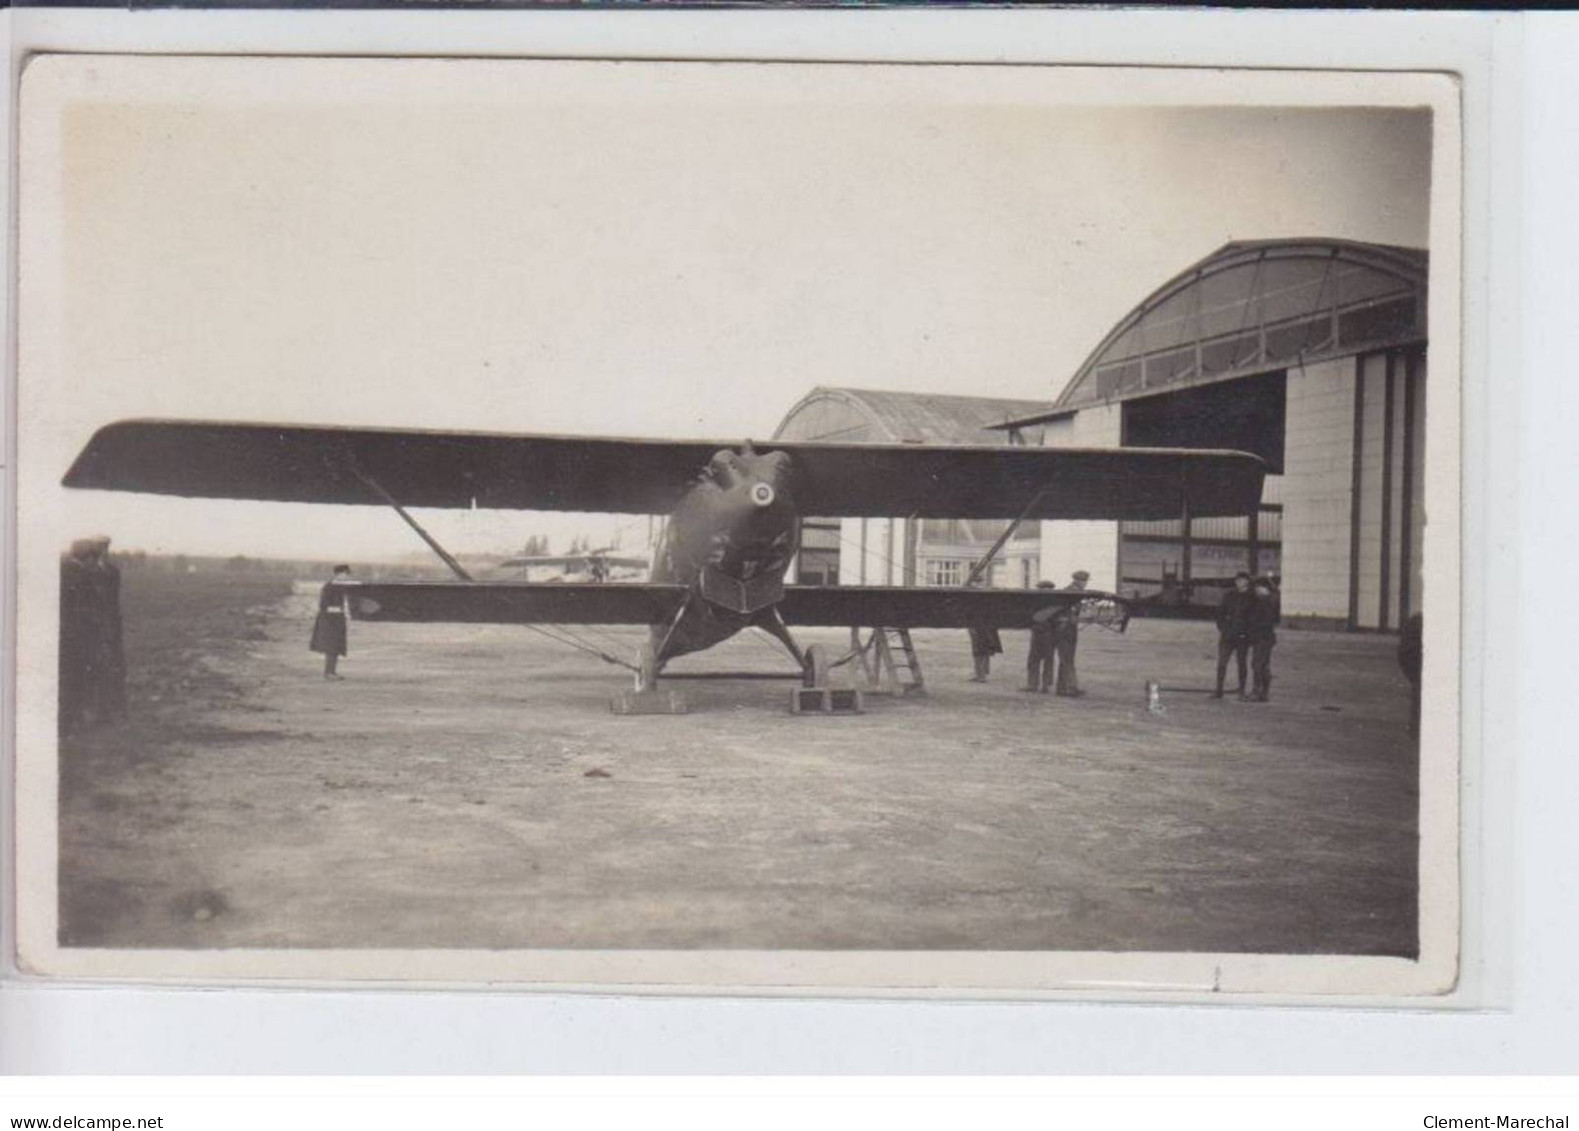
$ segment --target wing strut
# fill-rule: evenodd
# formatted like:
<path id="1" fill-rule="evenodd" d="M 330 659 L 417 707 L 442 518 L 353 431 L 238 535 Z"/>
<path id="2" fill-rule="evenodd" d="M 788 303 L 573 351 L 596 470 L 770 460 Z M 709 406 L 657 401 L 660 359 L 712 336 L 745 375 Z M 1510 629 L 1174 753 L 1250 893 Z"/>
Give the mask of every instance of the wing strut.
<path id="1" fill-rule="evenodd" d="M 359 467 L 354 459 L 349 461 L 350 470 L 363 482 L 383 498 L 394 510 L 426 543 L 461 581 L 474 581 L 472 577 L 446 549 L 379 483 Z"/>
<path id="2" fill-rule="evenodd" d="M 973 583 L 989 569 L 996 555 L 1016 532 L 1047 491 L 1043 489 L 1035 493 L 1017 517 L 1012 520 L 1002 534 L 980 560 L 974 565 L 964 583 L 967 587 Z"/>

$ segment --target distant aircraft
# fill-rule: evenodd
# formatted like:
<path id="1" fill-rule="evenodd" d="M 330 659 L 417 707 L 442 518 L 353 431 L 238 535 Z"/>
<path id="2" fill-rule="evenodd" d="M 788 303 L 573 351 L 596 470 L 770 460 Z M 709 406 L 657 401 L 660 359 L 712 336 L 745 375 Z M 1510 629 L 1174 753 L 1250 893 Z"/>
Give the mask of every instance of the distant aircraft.
<path id="1" fill-rule="evenodd" d="M 1048 603 L 1117 602 L 1109 593 L 938 587 L 825 587 L 785 585 L 784 574 L 798 549 L 801 516 L 998 519 L 1012 522 L 1051 519 L 1156 519 L 1249 513 L 1259 505 L 1265 465 L 1254 455 L 1225 451 L 859 444 L 772 441 L 763 444 L 141 420 L 115 423 L 98 430 L 65 477 L 65 486 L 195 497 L 392 506 L 452 568 L 456 581 L 344 582 L 359 620 L 379 621 L 648 626 L 650 633 L 634 664 L 637 691 L 651 690 L 670 659 L 709 648 L 748 627 L 760 627 L 783 643 L 812 687 L 825 687 L 828 659 L 820 645 L 802 649 L 790 626 L 918 628 L 1023 627 Z M 591 511 L 669 516 L 647 584 L 475 581 L 407 512 L 408 507 Z"/>
<path id="2" fill-rule="evenodd" d="M 558 582 L 569 581 L 583 577 L 594 584 L 616 579 L 616 571 L 625 571 L 627 576 L 648 569 L 649 561 L 643 558 L 617 556 L 612 552 L 618 547 L 605 547 L 560 555 L 529 555 L 509 559 L 499 563 L 499 569 L 506 570 L 529 571 L 539 569 L 559 570 L 559 576 L 550 580 Z"/>

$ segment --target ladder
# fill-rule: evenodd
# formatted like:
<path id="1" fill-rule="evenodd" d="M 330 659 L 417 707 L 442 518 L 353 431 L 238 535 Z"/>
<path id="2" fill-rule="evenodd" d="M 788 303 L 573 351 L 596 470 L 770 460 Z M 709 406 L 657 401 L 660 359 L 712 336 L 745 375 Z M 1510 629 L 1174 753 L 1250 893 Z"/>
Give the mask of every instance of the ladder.
<path id="1" fill-rule="evenodd" d="M 921 668 L 908 628 L 878 627 L 871 628 L 871 635 L 864 645 L 861 641 L 859 629 L 851 627 L 851 648 L 860 665 L 867 685 L 865 690 L 870 694 L 910 697 L 923 697 L 927 694 Z"/>

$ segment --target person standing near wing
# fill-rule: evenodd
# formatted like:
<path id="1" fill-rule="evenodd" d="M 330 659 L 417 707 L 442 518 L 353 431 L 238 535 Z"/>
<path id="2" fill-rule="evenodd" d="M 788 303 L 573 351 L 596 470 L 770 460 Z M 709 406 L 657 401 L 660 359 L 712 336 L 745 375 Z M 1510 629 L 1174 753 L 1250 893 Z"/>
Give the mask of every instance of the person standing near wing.
<path id="1" fill-rule="evenodd" d="M 1080 697 L 1085 693 L 1079 689 L 1076 672 L 1075 661 L 1079 630 L 1080 603 L 1076 601 L 1060 608 L 1052 619 L 1052 641 L 1057 661 L 1056 694 L 1067 697 Z M 1090 576 L 1086 570 L 1076 570 L 1065 592 L 1079 592 L 1085 590 Z"/>
<path id="2" fill-rule="evenodd" d="M 1030 641 L 1027 665 L 1027 682 L 1021 691 L 1046 693 L 1052 685 L 1054 672 L 1054 657 L 1053 622 L 1060 609 L 1058 605 L 1046 605 L 1032 613 L 1030 628 Z M 1054 589 L 1054 582 L 1041 581 L 1037 583 L 1037 589 Z"/>
<path id="3" fill-rule="evenodd" d="M 991 657 L 1003 651 L 1001 637 L 996 627 L 989 624 L 972 625 L 968 630 L 973 666 L 972 682 L 986 683 L 990 672 Z M 967 582 L 967 587 L 976 588 L 984 587 L 986 581 L 979 573 Z"/>
<path id="4" fill-rule="evenodd" d="M 1223 697 L 1227 668 L 1230 657 L 1236 658 L 1238 679 L 1238 694 L 1241 699 L 1246 698 L 1247 652 L 1249 647 L 1250 613 L 1254 597 L 1251 592 L 1250 575 L 1242 570 L 1234 576 L 1234 588 L 1225 594 L 1219 606 L 1216 619 L 1219 635 L 1219 641 L 1215 689 L 1211 698 L 1219 699 Z"/>
<path id="5" fill-rule="evenodd" d="M 1259 578 L 1253 583 L 1253 596 L 1248 619 L 1248 637 L 1252 651 L 1253 689 L 1251 701 L 1268 702 L 1272 678 L 1270 664 L 1271 653 L 1276 641 L 1275 627 L 1280 622 L 1280 600 L 1269 579 Z"/>
<path id="6" fill-rule="evenodd" d="M 336 670 L 339 657 L 347 654 L 349 605 L 345 592 L 335 587 L 335 582 L 350 577 L 350 566 L 343 564 L 334 566 L 331 579 L 320 590 L 318 615 L 315 620 L 309 645 L 310 650 L 324 655 L 324 679 L 339 680 L 344 678 Z"/>

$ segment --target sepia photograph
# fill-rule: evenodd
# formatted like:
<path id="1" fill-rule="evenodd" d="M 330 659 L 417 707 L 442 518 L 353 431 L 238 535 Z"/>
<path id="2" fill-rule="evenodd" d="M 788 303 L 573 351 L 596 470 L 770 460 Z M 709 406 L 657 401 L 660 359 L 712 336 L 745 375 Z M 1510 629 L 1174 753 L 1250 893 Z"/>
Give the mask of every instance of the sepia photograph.
<path id="1" fill-rule="evenodd" d="M 1456 87 L 1443 76 L 1087 67 L 61 56 L 36 57 L 22 76 L 17 450 L 19 933 L 23 969 L 44 975 L 208 981 L 268 978 L 849 992 L 1445 994 L 1458 975 L 1459 162 Z"/>

